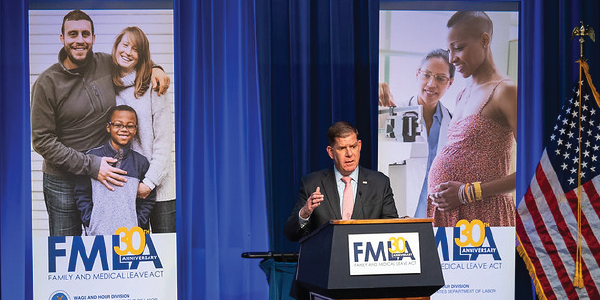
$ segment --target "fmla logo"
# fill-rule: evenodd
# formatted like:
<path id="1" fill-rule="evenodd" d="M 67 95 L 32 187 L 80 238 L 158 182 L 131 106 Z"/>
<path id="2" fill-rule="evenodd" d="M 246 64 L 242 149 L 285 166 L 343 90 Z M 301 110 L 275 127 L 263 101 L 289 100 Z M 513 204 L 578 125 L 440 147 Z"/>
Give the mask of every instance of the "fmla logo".
<path id="1" fill-rule="evenodd" d="M 466 220 L 460 220 L 454 228 L 438 227 L 435 236 L 436 244 L 441 253 L 443 261 L 450 261 L 450 252 L 452 252 L 452 261 L 476 261 L 482 255 L 490 256 L 495 260 L 502 260 L 495 243 L 491 228 L 484 225 L 481 220 L 473 220 L 470 222 Z M 446 229 L 452 230 L 452 234 L 448 235 Z M 452 245 L 451 249 L 448 245 Z"/>
<path id="2" fill-rule="evenodd" d="M 402 274 L 420 273 L 419 240 L 419 235 L 416 231 L 409 233 L 391 233 L 369 234 L 352 234 L 348 235 L 349 247 L 349 255 L 350 275 Z"/>
<path id="3" fill-rule="evenodd" d="M 354 262 L 385 261 L 397 261 L 406 258 L 413 260 L 415 260 L 415 258 L 409 242 L 402 236 L 393 236 L 387 237 L 387 235 L 382 237 L 384 239 L 375 240 L 357 241 L 352 243 L 354 258 Z"/>
<path id="4" fill-rule="evenodd" d="M 69 244 L 66 236 L 56 236 L 48 238 L 48 271 L 52 273 L 57 271 L 57 262 L 68 258 L 68 272 L 82 271 L 77 268 L 82 265 L 85 271 L 92 271 L 97 261 L 103 271 L 112 270 L 136 270 L 142 262 L 147 263 L 153 263 L 155 268 L 162 268 L 162 264 L 153 243 L 150 235 L 145 234 L 141 228 L 135 227 L 130 230 L 124 227 L 120 227 L 113 236 L 95 236 L 90 244 L 91 237 L 74 236 L 67 238 L 71 239 Z M 109 254 L 111 255 L 112 261 L 112 268 L 109 267 Z M 112 243 L 107 245 L 106 240 L 110 239 Z M 80 260 L 81 264 L 77 264 Z"/>

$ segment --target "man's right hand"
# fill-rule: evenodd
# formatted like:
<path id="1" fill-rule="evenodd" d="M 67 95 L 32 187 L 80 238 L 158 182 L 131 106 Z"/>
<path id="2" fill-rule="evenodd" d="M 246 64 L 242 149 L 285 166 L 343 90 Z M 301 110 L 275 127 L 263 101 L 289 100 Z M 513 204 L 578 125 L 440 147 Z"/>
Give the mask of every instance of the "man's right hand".
<path id="1" fill-rule="evenodd" d="M 300 216 L 305 219 L 307 219 L 312 213 L 316 207 L 320 206 L 321 203 L 324 199 L 324 195 L 320 193 L 320 187 L 317 187 L 316 189 L 307 200 L 305 204 L 302 208 L 300 212 Z"/>
<path id="2" fill-rule="evenodd" d="M 104 184 L 109 190 L 114 191 L 114 187 L 111 185 L 123 186 L 127 179 L 123 176 L 118 175 L 120 174 L 124 175 L 128 173 L 121 169 L 112 166 L 108 163 L 113 163 L 117 162 L 117 159 L 110 157 L 101 157 L 101 163 L 100 168 L 97 176 L 97 180 Z"/>

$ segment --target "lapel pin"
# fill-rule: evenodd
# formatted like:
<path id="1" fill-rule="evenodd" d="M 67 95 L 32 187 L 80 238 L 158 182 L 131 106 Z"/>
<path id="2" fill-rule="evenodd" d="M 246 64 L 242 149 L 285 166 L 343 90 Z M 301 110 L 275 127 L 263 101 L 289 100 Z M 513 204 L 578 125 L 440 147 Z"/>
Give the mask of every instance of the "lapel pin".
<path id="1" fill-rule="evenodd" d="M 361 183 L 366 184 L 367 184 L 367 181 L 364 181 Z"/>

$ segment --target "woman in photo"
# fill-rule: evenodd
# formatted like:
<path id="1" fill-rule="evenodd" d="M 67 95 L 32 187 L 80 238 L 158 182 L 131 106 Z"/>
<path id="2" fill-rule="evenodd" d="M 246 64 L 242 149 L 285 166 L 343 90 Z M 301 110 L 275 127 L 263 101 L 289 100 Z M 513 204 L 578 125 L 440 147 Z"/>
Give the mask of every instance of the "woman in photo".
<path id="1" fill-rule="evenodd" d="M 414 217 L 417 218 L 425 218 L 427 208 L 428 174 L 432 163 L 437 154 L 446 143 L 446 137 L 448 129 L 452 116 L 449 110 L 439 101 L 454 82 L 455 68 L 449 61 L 448 51 L 441 49 L 436 49 L 426 54 L 421 62 L 416 72 L 416 80 L 418 88 L 418 92 L 416 96 L 411 97 L 406 105 L 409 106 L 422 105 L 422 128 L 424 129 L 421 134 L 427 143 L 428 154 L 426 171 L 418 201 Z"/>
<path id="2" fill-rule="evenodd" d="M 427 216 L 434 218 L 434 225 L 438 227 L 454 227 L 459 220 L 481 220 L 486 226 L 515 226 L 515 204 L 511 193 L 515 188 L 516 173 L 510 174 L 511 158 L 511 151 L 516 135 L 517 103 L 517 88 L 514 82 L 505 75 L 500 73 L 495 65 L 490 47 L 493 31 L 492 21 L 486 13 L 477 11 L 459 11 L 452 16 L 448 22 L 448 35 L 447 39 L 450 61 L 464 78 L 470 78 L 470 83 L 458 96 L 453 118 L 448 129 L 447 143 L 433 161 L 429 175 L 428 189 L 429 193 Z"/>
<path id="3" fill-rule="evenodd" d="M 150 166 L 138 188 L 138 197 L 146 198 L 152 190 L 156 190 L 156 202 L 150 217 L 151 232 L 156 233 L 162 233 L 175 232 L 175 178 L 174 159 L 172 153 L 174 138 L 173 125 L 173 117 L 169 101 L 165 95 L 159 96 L 156 92 L 149 88 L 151 84 L 151 71 L 153 64 L 151 59 L 148 39 L 142 30 L 137 27 L 127 27 L 117 36 L 112 49 L 112 59 L 114 64 L 113 75 L 113 81 L 117 92 L 116 101 L 117 105 L 128 105 L 134 108 L 138 116 L 138 134 L 132 143 L 133 150 L 141 153 L 149 160 Z"/>

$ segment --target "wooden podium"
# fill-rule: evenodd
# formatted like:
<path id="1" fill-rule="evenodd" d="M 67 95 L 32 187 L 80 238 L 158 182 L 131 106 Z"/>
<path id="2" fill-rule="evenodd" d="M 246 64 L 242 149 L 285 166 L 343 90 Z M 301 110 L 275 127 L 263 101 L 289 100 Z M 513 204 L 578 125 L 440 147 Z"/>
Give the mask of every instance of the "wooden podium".
<path id="1" fill-rule="evenodd" d="M 311 293 L 311 299 L 319 300 L 342 299 L 427 299 L 444 285 L 444 281 L 433 233 L 432 219 L 378 219 L 376 220 L 332 220 L 301 240 L 296 280 Z M 384 266 L 404 264 L 396 261 L 406 261 L 413 265 L 420 264 L 420 270 L 406 272 L 387 269 L 382 271 L 370 269 L 371 274 L 356 274 L 373 265 Z M 406 240 L 400 247 L 396 244 L 390 248 L 390 241 L 405 240 L 404 236 L 412 238 L 411 247 Z M 413 257 L 393 258 L 391 252 L 400 252 L 404 255 L 418 253 Z M 366 239 L 374 237 L 383 239 L 379 244 L 361 241 L 362 237 Z M 367 260 L 360 265 L 357 261 L 358 256 Z M 350 238 L 354 241 L 351 249 Z M 403 249 L 398 251 L 391 248 Z M 362 267 L 360 271 L 355 270 Z"/>

